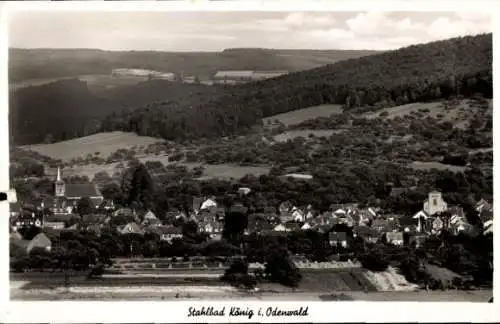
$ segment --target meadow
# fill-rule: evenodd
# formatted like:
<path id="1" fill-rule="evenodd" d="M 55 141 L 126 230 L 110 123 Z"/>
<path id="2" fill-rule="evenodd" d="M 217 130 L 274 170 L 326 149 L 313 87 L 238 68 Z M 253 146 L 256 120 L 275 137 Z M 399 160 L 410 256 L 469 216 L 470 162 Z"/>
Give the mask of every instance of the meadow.
<path id="1" fill-rule="evenodd" d="M 334 104 L 325 104 L 296 110 L 285 113 L 279 114 L 269 117 L 263 119 L 263 123 L 265 127 L 268 127 L 277 120 L 287 126 L 295 125 L 310 119 L 314 119 L 320 117 L 328 117 L 334 114 L 338 114 L 342 113 L 342 106 Z"/>

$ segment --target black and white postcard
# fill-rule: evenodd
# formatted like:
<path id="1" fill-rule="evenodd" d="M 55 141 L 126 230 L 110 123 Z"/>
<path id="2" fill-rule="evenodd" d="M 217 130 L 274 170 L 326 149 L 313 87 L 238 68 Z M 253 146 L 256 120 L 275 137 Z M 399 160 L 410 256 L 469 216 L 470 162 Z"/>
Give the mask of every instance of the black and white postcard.
<path id="1" fill-rule="evenodd" d="M 215 2 L 174 4 L 119 2 L 96 3 L 7 3 L 2 10 L 2 84 L 2 189 L 7 200 L 2 203 L 3 254 L 7 281 L 5 322 L 205 322 L 426 321 L 492 321 L 495 316 L 493 305 L 493 2 L 440 2 L 440 9 L 403 2 L 399 7 L 372 1 L 365 8 L 324 2 L 298 3 Z"/>

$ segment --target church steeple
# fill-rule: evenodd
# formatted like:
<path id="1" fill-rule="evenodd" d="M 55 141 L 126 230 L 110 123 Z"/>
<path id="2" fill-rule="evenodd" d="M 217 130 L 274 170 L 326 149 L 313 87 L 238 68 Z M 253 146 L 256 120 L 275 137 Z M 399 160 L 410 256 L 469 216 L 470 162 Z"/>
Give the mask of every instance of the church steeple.
<path id="1" fill-rule="evenodd" d="M 63 180 L 62 180 L 60 167 L 58 167 L 57 171 L 57 175 L 55 185 L 55 196 L 57 197 L 61 197 L 65 196 L 65 184 Z"/>

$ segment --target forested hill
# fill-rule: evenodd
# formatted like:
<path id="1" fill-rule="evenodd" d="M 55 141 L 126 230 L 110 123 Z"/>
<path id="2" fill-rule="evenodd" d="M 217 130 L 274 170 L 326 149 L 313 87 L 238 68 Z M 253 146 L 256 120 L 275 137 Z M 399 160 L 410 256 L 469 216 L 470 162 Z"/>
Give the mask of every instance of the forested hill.
<path id="1" fill-rule="evenodd" d="M 173 102 L 154 104 L 125 115 L 108 117 L 103 121 L 102 130 L 106 131 L 115 130 L 135 131 L 141 135 L 158 136 L 170 139 L 204 136 L 205 137 L 226 135 L 247 130 L 252 126 L 260 122 L 260 118 L 320 104 L 344 104 L 346 109 L 375 109 L 380 106 L 388 106 L 420 101 L 436 100 L 456 95 L 470 96 L 477 94 L 492 98 L 492 34 L 482 34 L 411 46 L 397 50 L 345 61 L 306 71 L 294 73 L 276 78 L 236 87 L 228 93 L 213 97 L 209 102 L 200 104 Z"/>
<path id="2" fill-rule="evenodd" d="M 143 106 L 154 104 L 172 102 L 187 106 L 191 104 L 202 105 L 215 96 L 220 96 L 231 89 L 222 87 L 193 84 L 175 83 L 162 80 L 154 80 L 133 85 L 123 86 L 94 92 L 90 91 L 86 83 L 77 79 L 66 79 L 42 85 L 25 87 L 21 89 L 10 91 L 9 102 L 9 120 L 11 144 L 23 145 L 66 140 L 77 137 L 86 136 L 99 131 L 102 119 L 109 115 L 118 114 L 122 116 L 127 116 L 127 112 Z"/>

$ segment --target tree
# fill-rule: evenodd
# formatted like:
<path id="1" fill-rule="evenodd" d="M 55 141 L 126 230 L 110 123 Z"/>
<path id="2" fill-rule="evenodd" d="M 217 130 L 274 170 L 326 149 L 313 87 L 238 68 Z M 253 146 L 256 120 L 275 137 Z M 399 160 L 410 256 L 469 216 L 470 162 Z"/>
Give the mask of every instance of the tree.
<path id="1" fill-rule="evenodd" d="M 111 200 L 116 203 L 122 203 L 123 199 L 123 193 L 119 185 L 113 182 L 111 182 L 106 184 L 102 187 L 101 192 L 104 198 L 107 199 Z"/>
<path id="2" fill-rule="evenodd" d="M 287 250 L 283 249 L 276 249 L 270 253 L 266 259 L 265 268 L 266 277 L 272 282 L 280 283 L 282 285 L 295 288 L 298 287 L 300 280 L 301 282 L 302 276 L 299 270 L 290 258 Z"/>
<path id="3" fill-rule="evenodd" d="M 389 265 L 389 261 L 387 257 L 380 247 L 375 247 L 361 257 L 360 260 L 363 267 L 369 270 L 376 272 L 381 272 L 387 270 Z"/>
<path id="4" fill-rule="evenodd" d="M 95 209 L 95 206 L 93 206 L 92 202 L 89 197 L 83 197 L 78 201 L 77 206 L 77 212 L 81 215 L 85 215 L 93 213 Z"/>
<path id="5" fill-rule="evenodd" d="M 152 198 L 154 193 L 154 185 L 150 175 L 146 167 L 142 163 L 133 168 L 131 181 L 130 185 L 131 187 L 127 194 L 127 204 L 130 205 L 133 203 L 137 204 L 140 208 L 144 210 L 153 209 L 153 202 Z"/>
<path id="6" fill-rule="evenodd" d="M 234 245 L 240 245 L 244 231 L 248 225 L 248 208 L 244 206 L 241 203 L 237 202 L 232 204 L 231 204 L 229 209 L 225 215 L 224 226 L 222 236 L 229 242 Z"/>

